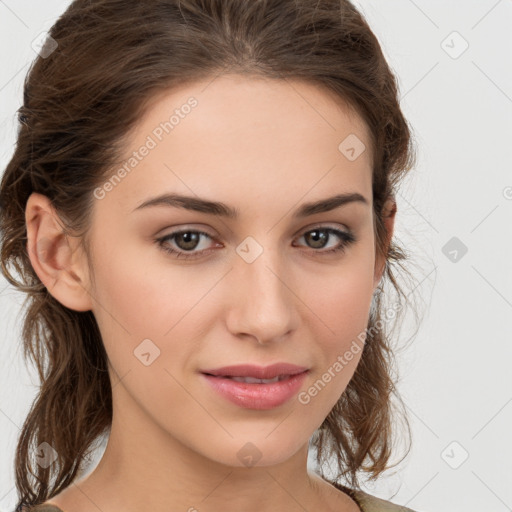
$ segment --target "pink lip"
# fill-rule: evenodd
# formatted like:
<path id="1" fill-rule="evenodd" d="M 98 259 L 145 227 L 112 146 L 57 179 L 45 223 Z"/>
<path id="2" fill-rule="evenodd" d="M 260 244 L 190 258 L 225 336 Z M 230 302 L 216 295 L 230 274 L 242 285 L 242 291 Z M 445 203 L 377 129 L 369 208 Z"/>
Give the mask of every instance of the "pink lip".
<path id="1" fill-rule="evenodd" d="M 226 376 L 247 377 L 252 377 L 262 379 L 270 379 L 282 375 L 294 375 L 306 371 L 308 368 L 288 363 L 283 362 L 264 367 L 254 365 L 246 364 L 227 366 L 215 369 L 201 370 L 201 373 L 215 376 L 228 377 Z"/>
<path id="2" fill-rule="evenodd" d="M 307 369 L 299 373 L 276 373 L 275 368 L 271 371 L 277 375 L 290 375 L 284 379 L 273 383 L 250 383 L 238 382 L 227 377 L 210 375 L 202 372 L 202 378 L 204 378 L 213 389 L 229 401 L 241 407 L 250 409 L 263 410 L 269 409 L 280 406 L 292 398 L 300 389 L 309 371 Z M 273 377 L 257 377 L 255 378 L 274 378 Z M 254 372 L 254 368 L 250 371 Z M 293 371 L 289 369 L 286 371 Z"/>

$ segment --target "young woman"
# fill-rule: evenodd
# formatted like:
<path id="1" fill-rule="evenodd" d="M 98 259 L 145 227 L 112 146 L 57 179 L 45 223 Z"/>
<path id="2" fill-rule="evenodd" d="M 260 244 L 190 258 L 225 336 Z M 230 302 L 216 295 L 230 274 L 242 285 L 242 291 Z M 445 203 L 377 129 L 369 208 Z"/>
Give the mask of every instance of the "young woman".
<path id="1" fill-rule="evenodd" d="M 3 175 L 0 192 L 1 261 L 3 273 L 12 284 L 28 294 L 23 333 L 24 349 L 37 366 L 42 386 L 22 429 L 15 457 L 18 510 L 81 512 L 190 511 L 377 511 L 410 510 L 363 492 L 358 477 L 362 471 L 375 480 L 390 466 L 395 420 L 392 398 L 395 393 L 390 328 L 408 301 L 392 269 L 406 257 L 393 238 L 396 186 L 414 162 L 410 130 L 399 107 L 397 85 L 376 38 L 362 16 L 348 0 L 75 0 L 56 22 L 27 78 L 16 150 Z M 338 477 L 329 479 L 306 468 L 309 447 L 317 449 L 317 463 L 336 462 Z M 101 437 L 109 440 L 99 464 L 86 476 L 88 457 Z"/>

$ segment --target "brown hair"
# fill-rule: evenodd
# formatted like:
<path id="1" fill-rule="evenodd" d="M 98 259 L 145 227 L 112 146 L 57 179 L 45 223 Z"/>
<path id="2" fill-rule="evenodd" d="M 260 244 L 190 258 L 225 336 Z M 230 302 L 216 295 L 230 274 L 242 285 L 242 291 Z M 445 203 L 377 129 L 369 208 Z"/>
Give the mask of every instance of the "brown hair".
<path id="1" fill-rule="evenodd" d="M 87 233 L 95 188 L 102 184 L 122 155 L 122 144 L 156 94 L 185 83 L 208 78 L 227 72 L 281 79 L 301 79 L 328 89 L 352 106 L 370 128 L 373 157 L 373 198 L 377 253 L 386 257 L 385 271 L 372 303 L 364 349 L 358 367 L 341 397 L 312 439 L 319 464 L 335 455 L 339 471 L 336 479 L 344 478 L 357 488 L 360 470 L 374 479 L 386 469 L 392 452 L 392 395 L 397 396 L 389 318 L 384 318 L 384 284 L 390 283 L 399 304 L 409 301 L 392 271 L 395 265 L 405 272 L 406 255 L 393 238 L 388 247 L 382 207 L 415 161 L 410 129 L 399 107 L 397 80 L 386 62 L 377 39 L 362 16 L 349 0 L 150 0 L 74 0 L 48 33 L 59 45 L 51 54 L 35 59 L 24 82 L 24 104 L 20 108 L 17 146 L 2 178 L 0 193 L 1 266 L 4 275 L 12 285 L 27 294 L 24 305 L 28 303 L 22 333 L 25 358 L 32 358 L 41 380 L 40 390 L 23 425 L 16 450 L 15 473 L 19 507 L 45 502 L 68 486 L 82 470 L 96 440 L 108 433 L 112 418 L 112 397 L 105 350 L 93 312 L 71 311 L 53 298 L 32 268 L 26 246 L 25 206 L 32 191 L 47 195 L 62 221 L 67 234 L 78 237 L 89 255 Z M 34 450 L 45 441 L 59 454 L 57 460 L 46 469 L 34 463 Z M 11 264 L 22 280 L 18 283 L 7 268 Z M 400 316 L 402 307 L 395 309 L 395 321 Z"/>

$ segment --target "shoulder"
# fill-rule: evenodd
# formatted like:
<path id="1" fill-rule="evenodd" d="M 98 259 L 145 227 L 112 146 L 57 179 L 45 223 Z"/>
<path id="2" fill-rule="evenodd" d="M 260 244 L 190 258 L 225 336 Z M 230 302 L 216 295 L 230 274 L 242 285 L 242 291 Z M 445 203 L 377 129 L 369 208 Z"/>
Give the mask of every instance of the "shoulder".
<path id="1" fill-rule="evenodd" d="M 49 504 L 41 504 L 36 506 L 30 507 L 24 507 L 21 512 L 64 512 L 60 508 L 55 505 Z"/>
<path id="2" fill-rule="evenodd" d="M 342 484 L 332 481 L 329 482 L 335 487 L 349 495 L 357 504 L 360 508 L 362 512 L 417 512 L 411 509 L 371 495 L 360 489 L 353 489 Z"/>
<path id="3" fill-rule="evenodd" d="M 411 509 L 371 495 L 361 490 L 352 490 L 353 496 L 361 508 L 363 512 L 416 512 Z"/>

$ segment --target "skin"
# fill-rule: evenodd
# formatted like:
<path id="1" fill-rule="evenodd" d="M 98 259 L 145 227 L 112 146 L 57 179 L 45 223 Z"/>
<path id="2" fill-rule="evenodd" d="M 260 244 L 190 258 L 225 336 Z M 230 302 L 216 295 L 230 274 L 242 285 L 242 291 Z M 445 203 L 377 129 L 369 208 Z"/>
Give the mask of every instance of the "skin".
<path id="1" fill-rule="evenodd" d="M 88 272 L 86 255 L 78 249 L 77 239 L 62 235 L 62 224 L 45 195 L 31 194 L 26 209 L 28 249 L 33 267 L 52 295 L 65 306 L 80 311 L 92 310 L 98 323 L 110 362 L 114 411 L 112 430 L 104 456 L 93 472 L 48 501 L 68 512 L 97 511 L 251 511 L 360 510 L 352 499 L 307 469 L 308 441 L 344 391 L 360 360 L 360 350 L 306 406 L 295 397 L 279 407 L 263 411 L 239 408 L 207 387 L 197 370 L 247 362 L 265 366 L 282 360 L 311 368 L 301 391 L 308 390 L 366 329 L 373 291 L 380 281 L 385 261 L 376 259 L 372 205 L 370 134 L 362 120 L 329 92 L 304 82 L 224 75 L 215 79 L 183 86 L 154 98 L 127 144 L 127 158 L 142 145 L 155 128 L 193 95 L 199 103 L 121 182 L 94 204 L 91 228 L 93 278 Z M 221 201 L 241 211 L 237 220 L 162 205 L 133 212 L 143 201 L 164 192 L 173 192 Z M 211 237 L 202 237 L 192 251 L 213 250 L 193 260 L 178 259 L 160 248 L 155 240 L 183 228 L 206 230 Z M 346 192 L 359 192 L 369 203 L 352 202 L 332 211 L 296 220 L 291 215 L 301 204 Z M 329 234 L 323 246 L 304 234 L 325 226 L 352 232 L 358 240 L 336 254 L 321 253 L 340 244 L 343 239 Z M 355 134 L 368 148 L 352 162 L 337 147 L 349 134 Z M 248 263 L 234 250 L 250 235 L 264 250 L 253 263 Z M 133 353 L 144 339 L 151 339 L 161 354 L 147 367 Z M 250 441 L 261 457 L 252 468 L 243 464 L 236 454 Z M 166 245 L 186 253 L 186 240 L 167 239 Z M 395 219 L 390 202 L 386 224 L 390 240 Z M 46 251 L 35 250 L 39 243 Z"/>

